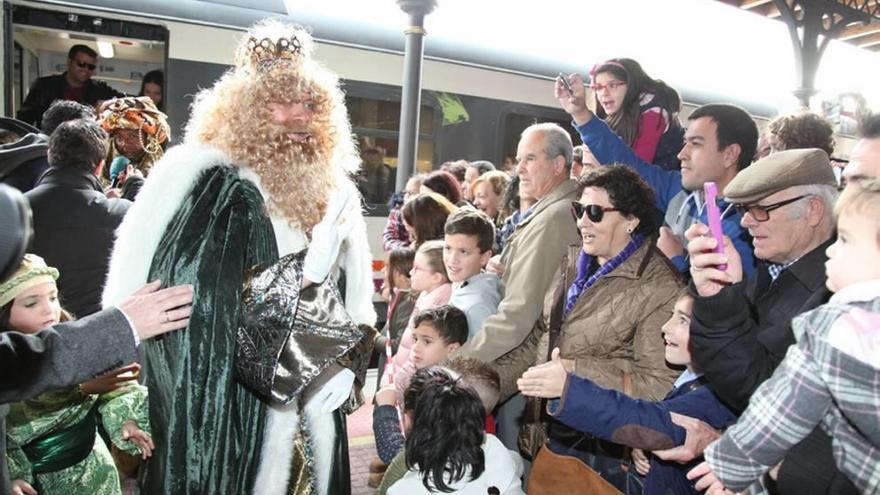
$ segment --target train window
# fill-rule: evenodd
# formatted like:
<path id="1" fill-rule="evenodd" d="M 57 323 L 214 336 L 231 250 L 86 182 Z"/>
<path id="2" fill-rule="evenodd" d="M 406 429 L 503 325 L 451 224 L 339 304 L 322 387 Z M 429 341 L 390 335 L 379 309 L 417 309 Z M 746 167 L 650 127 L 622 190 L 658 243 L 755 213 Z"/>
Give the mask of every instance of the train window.
<path id="1" fill-rule="evenodd" d="M 396 191 L 396 181 L 400 118 L 400 102 L 396 100 L 347 95 L 346 102 L 353 130 L 357 138 L 362 161 L 362 168 L 357 178 L 359 188 L 372 213 L 377 215 L 387 213 L 383 206 L 387 204 L 391 196 Z M 416 168 L 418 172 L 431 171 L 435 150 L 435 138 L 436 118 L 434 106 L 422 105 L 420 114 L 419 137 Z"/>
<path id="2" fill-rule="evenodd" d="M 536 123 L 555 123 L 559 125 L 571 135 L 573 144 L 576 146 L 582 143 L 579 134 L 571 127 L 571 121 L 548 116 L 522 113 L 511 111 L 505 115 L 503 129 L 503 157 L 516 157 L 517 149 L 521 134 L 527 127 Z"/>

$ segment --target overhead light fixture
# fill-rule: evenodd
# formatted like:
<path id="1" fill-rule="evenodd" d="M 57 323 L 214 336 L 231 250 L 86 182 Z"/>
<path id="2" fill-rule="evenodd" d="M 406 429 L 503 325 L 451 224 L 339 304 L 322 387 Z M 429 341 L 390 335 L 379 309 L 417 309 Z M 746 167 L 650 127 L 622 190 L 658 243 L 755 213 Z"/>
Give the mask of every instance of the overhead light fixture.
<path id="1" fill-rule="evenodd" d="M 103 41 L 97 41 L 98 52 L 102 58 L 112 58 L 115 56 L 115 52 L 113 44 L 111 42 Z"/>

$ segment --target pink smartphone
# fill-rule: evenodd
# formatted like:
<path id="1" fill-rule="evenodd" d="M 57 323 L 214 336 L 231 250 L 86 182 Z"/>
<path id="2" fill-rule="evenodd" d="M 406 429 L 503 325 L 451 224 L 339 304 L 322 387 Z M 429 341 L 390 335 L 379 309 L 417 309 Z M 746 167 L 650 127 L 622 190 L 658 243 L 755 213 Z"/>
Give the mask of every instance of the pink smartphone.
<path id="1" fill-rule="evenodd" d="M 721 222 L 721 214 L 716 202 L 717 194 L 717 185 L 712 181 L 704 183 L 705 202 L 707 209 L 708 225 L 711 233 L 717 242 L 717 246 L 714 251 L 720 253 L 724 253 L 723 234 Z M 717 265 L 718 270 L 726 271 L 726 264 Z"/>

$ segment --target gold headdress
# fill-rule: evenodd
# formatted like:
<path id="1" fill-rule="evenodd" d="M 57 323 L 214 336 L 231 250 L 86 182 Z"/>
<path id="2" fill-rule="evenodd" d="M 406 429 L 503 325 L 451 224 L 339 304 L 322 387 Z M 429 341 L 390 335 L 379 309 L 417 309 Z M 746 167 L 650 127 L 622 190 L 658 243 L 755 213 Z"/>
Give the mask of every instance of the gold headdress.
<path id="1" fill-rule="evenodd" d="M 240 44 L 235 60 L 237 67 L 263 72 L 279 63 L 284 63 L 298 65 L 302 63 L 304 59 L 310 56 L 312 44 L 311 36 L 301 27 L 283 23 L 275 20 L 267 20 L 262 22 L 247 34 L 247 38 Z"/>

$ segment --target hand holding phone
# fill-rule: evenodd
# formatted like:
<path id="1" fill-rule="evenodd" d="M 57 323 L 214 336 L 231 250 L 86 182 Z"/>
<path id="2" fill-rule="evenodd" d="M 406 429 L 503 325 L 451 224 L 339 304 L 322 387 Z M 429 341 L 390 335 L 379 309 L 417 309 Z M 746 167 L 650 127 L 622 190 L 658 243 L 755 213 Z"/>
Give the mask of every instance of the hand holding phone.
<path id="1" fill-rule="evenodd" d="M 571 85 L 566 76 L 561 72 L 559 72 L 557 78 L 561 80 L 566 90 L 569 94 L 569 95 L 573 96 L 573 90 Z"/>
<path id="2" fill-rule="evenodd" d="M 722 255 L 724 251 L 723 234 L 721 223 L 721 214 L 716 202 L 717 194 L 717 185 L 713 182 L 709 181 L 704 184 L 705 203 L 707 208 L 708 225 L 712 235 L 718 242 L 714 251 Z M 722 271 L 726 271 L 727 264 L 721 264 L 716 267 Z"/>

